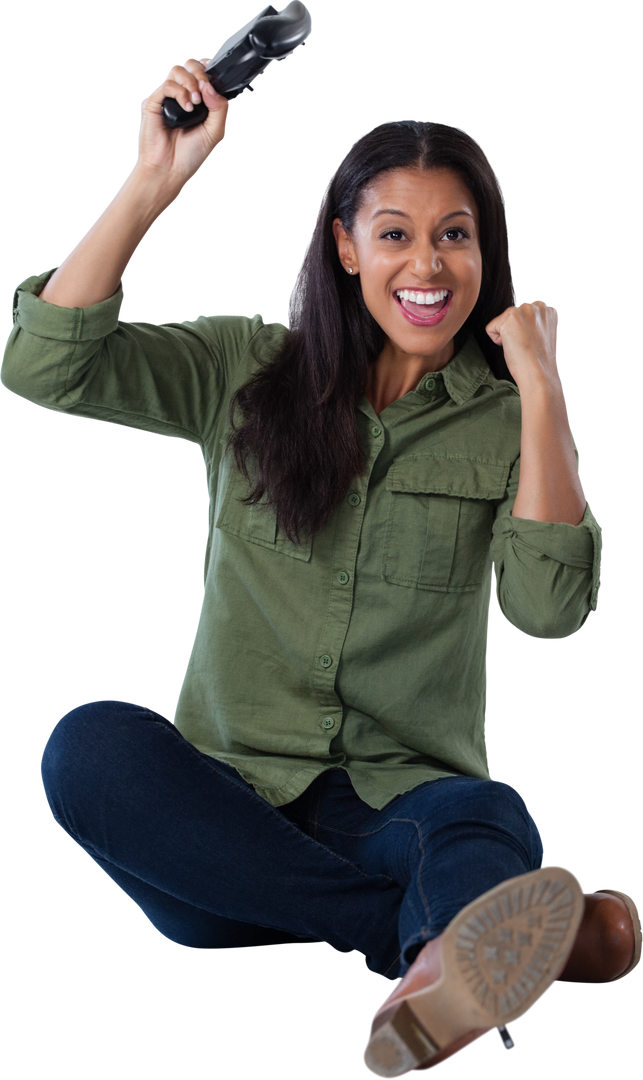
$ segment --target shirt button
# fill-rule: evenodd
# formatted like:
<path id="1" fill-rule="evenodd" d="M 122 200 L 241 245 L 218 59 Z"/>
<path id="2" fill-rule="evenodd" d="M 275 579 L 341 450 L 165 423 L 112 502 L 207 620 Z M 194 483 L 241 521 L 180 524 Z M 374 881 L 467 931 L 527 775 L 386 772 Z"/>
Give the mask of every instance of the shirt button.
<path id="1" fill-rule="evenodd" d="M 374 437 L 378 437 L 382 434 L 382 430 L 381 427 L 377 426 L 373 426 L 371 430 L 372 434 Z"/>
<path id="2" fill-rule="evenodd" d="M 349 574 L 344 571 L 337 573 L 337 579 L 341 585 L 346 585 L 349 581 Z"/>
<path id="3" fill-rule="evenodd" d="M 348 497 L 348 501 L 351 506 L 356 507 L 360 504 L 361 500 L 360 496 L 356 493 L 351 493 Z"/>
<path id="4" fill-rule="evenodd" d="M 330 655 L 325 654 L 320 657 L 320 663 L 323 668 L 328 668 L 332 665 L 333 661 Z"/>
<path id="5" fill-rule="evenodd" d="M 432 378 L 428 378 L 426 381 L 425 385 L 427 390 L 434 390 L 436 385 L 436 380 Z"/>
<path id="6" fill-rule="evenodd" d="M 332 729 L 335 725 L 335 720 L 331 717 L 325 717 L 322 722 L 322 727 L 328 730 Z"/>

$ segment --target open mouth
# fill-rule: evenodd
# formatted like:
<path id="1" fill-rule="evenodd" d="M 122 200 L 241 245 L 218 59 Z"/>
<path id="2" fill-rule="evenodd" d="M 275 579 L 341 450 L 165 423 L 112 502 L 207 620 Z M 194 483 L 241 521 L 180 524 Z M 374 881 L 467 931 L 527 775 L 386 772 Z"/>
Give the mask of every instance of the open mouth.
<path id="1" fill-rule="evenodd" d="M 406 319 L 414 325 L 423 326 L 433 326 L 442 320 L 447 314 L 453 295 L 450 290 L 442 288 L 431 290 L 413 290 L 405 289 L 397 290 L 394 294 L 395 299 Z"/>

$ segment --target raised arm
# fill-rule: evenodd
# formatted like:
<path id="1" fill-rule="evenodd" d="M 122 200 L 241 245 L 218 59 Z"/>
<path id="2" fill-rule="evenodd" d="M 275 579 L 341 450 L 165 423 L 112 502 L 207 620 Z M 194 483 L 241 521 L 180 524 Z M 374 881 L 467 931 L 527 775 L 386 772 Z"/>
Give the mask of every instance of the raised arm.
<path id="1" fill-rule="evenodd" d="M 139 102 L 139 118 L 136 133 L 136 156 L 131 168 L 109 201 L 63 258 L 40 295 L 40 299 L 64 308 L 88 308 L 115 294 L 136 253 L 159 219 L 167 213 L 227 137 L 231 103 L 214 91 L 196 55 L 169 67 L 163 80 Z M 202 97 L 210 112 L 204 122 L 187 130 L 177 127 L 171 130 L 163 121 L 161 108 L 164 97 L 175 97 L 183 109 Z"/>

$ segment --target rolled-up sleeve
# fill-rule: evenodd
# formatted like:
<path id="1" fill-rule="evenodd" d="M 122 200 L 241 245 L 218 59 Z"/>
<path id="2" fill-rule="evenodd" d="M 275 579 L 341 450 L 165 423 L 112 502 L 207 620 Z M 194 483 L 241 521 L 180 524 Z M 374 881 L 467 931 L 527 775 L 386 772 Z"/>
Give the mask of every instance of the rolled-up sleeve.
<path id="1" fill-rule="evenodd" d="M 506 498 L 499 506 L 494 525 L 491 552 L 496 572 L 498 601 L 503 612 L 510 622 L 527 634 L 538 637 L 555 638 L 569 636 L 582 626 L 591 610 L 596 608 L 600 577 L 601 531 L 588 505 L 581 523 L 575 526 L 563 523 L 542 522 L 515 517 L 511 513 L 517 492 L 519 467 L 516 462 L 509 481 Z"/>
<path id="2" fill-rule="evenodd" d="M 252 319 L 232 317 L 199 318 L 193 322 L 162 325 L 119 322 L 122 290 L 100 303 L 86 308 L 65 308 L 42 301 L 39 296 L 52 271 L 26 280 L 17 290 L 14 305 L 14 327 L 5 352 L 1 379 L 8 389 L 47 408 L 203 442 L 227 409 L 230 383 L 255 334 L 269 330 L 257 315 Z"/>

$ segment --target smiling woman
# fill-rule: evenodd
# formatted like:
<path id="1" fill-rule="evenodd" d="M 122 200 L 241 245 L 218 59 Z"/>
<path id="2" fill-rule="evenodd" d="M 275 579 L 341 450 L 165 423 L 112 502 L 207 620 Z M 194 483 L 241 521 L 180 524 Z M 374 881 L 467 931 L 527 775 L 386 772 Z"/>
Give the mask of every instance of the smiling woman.
<path id="1" fill-rule="evenodd" d="M 455 353 L 455 336 L 469 319 L 481 292 L 482 268 L 477 207 L 471 194 L 456 173 L 444 169 L 387 171 L 367 190 L 350 237 L 339 218 L 333 224 L 343 265 L 361 273 L 361 289 L 366 306 L 387 337 L 383 351 L 369 372 L 368 395 L 377 412 L 413 389 L 423 374 L 443 368 Z"/>
<path id="2" fill-rule="evenodd" d="M 212 505 L 203 609 L 174 724 L 141 706 L 109 700 L 79 707 L 59 721 L 44 751 L 43 778 L 54 817 L 168 938 L 186 946 L 211 949 L 324 940 L 340 951 L 360 950 L 372 970 L 401 982 L 376 1016 L 366 1054 L 368 1067 L 383 1077 L 437 1064 L 482 1034 L 523 1014 L 554 981 L 612 981 L 630 972 L 641 955 L 636 907 L 628 896 L 610 890 L 586 896 L 568 870 L 543 867 L 539 833 L 520 795 L 489 777 L 484 737 L 486 627 L 493 560 L 500 606 L 509 620 L 530 635 L 555 638 L 576 632 L 596 605 L 601 533 L 582 494 L 555 356 L 556 313 L 541 302 L 514 307 L 502 198 L 493 171 L 475 142 L 453 127 L 409 122 L 383 125 L 356 143 L 331 182 L 292 300 L 290 328 L 225 315 L 165 326 L 118 322 L 121 274 L 143 235 L 223 137 L 227 105 L 205 80 L 203 62 L 178 66 L 145 104 L 138 164 L 109 208 L 58 271 L 22 282 L 2 376 L 9 388 L 46 407 L 193 440 L 204 450 Z M 208 120 L 191 130 L 165 128 L 160 111 L 167 96 L 209 106 Z"/>
<path id="3" fill-rule="evenodd" d="M 490 320 L 514 304 L 504 210 L 498 182 L 482 150 L 464 132 L 436 123 L 401 122 L 379 126 L 357 142 L 332 179 L 291 302 L 291 332 L 273 363 L 240 389 L 235 399 L 245 423 L 231 438 L 238 466 L 245 472 L 246 457 L 252 457 L 254 484 L 250 498 L 257 502 L 269 494 L 286 535 L 295 538 L 325 526 L 353 481 L 365 468 L 364 447 L 356 428 L 355 403 L 364 392 L 377 413 L 415 387 L 424 373 L 442 368 L 471 335 L 497 377 L 512 382 L 502 350 L 485 331 Z M 421 285 L 446 285 L 451 294 L 435 323 L 416 322 L 407 301 L 400 305 L 397 290 L 416 291 Z M 445 228 L 451 219 L 461 227 Z"/>

